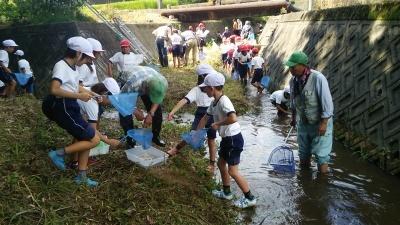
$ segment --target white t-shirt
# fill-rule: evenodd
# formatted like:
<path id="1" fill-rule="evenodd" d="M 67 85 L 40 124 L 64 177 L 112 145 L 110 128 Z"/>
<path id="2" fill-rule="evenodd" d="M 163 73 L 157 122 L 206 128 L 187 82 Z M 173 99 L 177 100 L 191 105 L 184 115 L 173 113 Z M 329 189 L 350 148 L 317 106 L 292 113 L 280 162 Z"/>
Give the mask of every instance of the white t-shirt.
<path id="1" fill-rule="evenodd" d="M 190 39 L 192 39 L 196 38 L 195 35 L 195 33 L 194 32 L 190 30 L 187 30 L 181 33 L 181 34 L 184 38 L 186 41 Z"/>
<path id="2" fill-rule="evenodd" d="M 185 97 L 189 102 L 188 102 L 189 104 L 193 102 L 195 102 L 198 108 L 199 107 L 209 107 L 211 103 L 214 99 L 212 96 L 210 99 L 206 93 L 202 92 L 200 88 L 197 86 L 191 89 Z"/>
<path id="3" fill-rule="evenodd" d="M 264 59 L 263 58 L 259 56 L 255 56 L 252 60 L 251 63 L 253 67 L 254 65 L 254 69 L 262 69 L 262 66 L 264 62 Z"/>
<path id="4" fill-rule="evenodd" d="M 284 90 L 280 90 L 273 92 L 270 97 L 269 99 L 276 102 L 276 104 L 280 104 L 288 102 L 288 98 L 287 100 L 284 96 Z"/>
<path id="5" fill-rule="evenodd" d="M 9 57 L 8 52 L 4 50 L 0 50 L 0 60 L 6 68 L 7 66 L 8 68 L 9 62 Z"/>
<path id="6" fill-rule="evenodd" d="M 160 37 L 167 38 L 171 36 L 171 32 L 172 32 L 171 28 L 167 26 L 161 26 L 159 27 L 152 32 L 152 34 L 156 36 L 157 38 Z"/>
<path id="7" fill-rule="evenodd" d="M 171 41 L 172 45 L 180 45 L 182 42 L 182 38 L 179 34 L 175 33 L 171 36 Z"/>
<path id="8" fill-rule="evenodd" d="M 235 112 L 234 106 L 230 100 L 227 96 L 224 95 L 220 97 L 220 99 L 216 101 L 218 102 L 213 101 L 209 107 L 206 114 L 213 115 L 214 121 L 214 122 L 218 122 L 223 121 L 227 118 L 229 113 Z M 241 130 L 240 126 L 238 122 L 229 125 L 221 126 L 220 126 L 219 130 L 218 130 L 221 137 L 233 136 L 241 132 Z"/>
<path id="9" fill-rule="evenodd" d="M 32 73 L 33 74 L 31 70 L 30 65 L 28 61 L 24 59 L 22 59 L 18 61 L 18 66 L 20 73 L 23 73 L 22 69 L 25 69 L 25 73 L 28 77 L 32 77 Z"/>
<path id="10" fill-rule="evenodd" d="M 85 102 L 78 99 L 77 101 L 80 107 L 82 116 L 83 115 L 86 115 L 89 122 L 93 121 L 94 122 L 98 120 L 99 107 L 97 101 L 93 99 L 88 100 L 90 101 Z"/>
<path id="11" fill-rule="evenodd" d="M 136 66 L 137 66 L 144 62 L 144 58 L 142 54 L 135 54 L 131 52 L 128 54 L 124 54 L 121 52 L 117 52 L 114 56 L 109 59 L 113 64 L 117 64 L 117 68 L 119 72 L 131 72 L 133 67 Z"/>
<path id="12" fill-rule="evenodd" d="M 6 85 L 0 80 L 0 88 Z"/>
<path id="13" fill-rule="evenodd" d="M 76 68 L 80 75 L 79 81 L 82 82 L 83 86 L 88 87 L 90 87 L 94 85 L 99 82 L 96 71 L 96 68 L 94 64 L 90 66 L 93 68 L 93 72 L 91 71 L 88 65 L 84 64 L 85 65 L 77 66 Z"/>
<path id="14" fill-rule="evenodd" d="M 196 32 L 196 33 L 198 37 L 205 39 L 210 31 L 208 30 L 204 30 L 204 31 L 200 29 Z"/>
<path id="15" fill-rule="evenodd" d="M 103 83 L 108 90 L 110 92 L 114 95 L 115 94 L 119 94 L 120 92 L 120 88 L 118 84 L 114 78 L 108 77 L 103 80 Z"/>
<path id="16" fill-rule="evenodd" d="M 73 68 L 70 67 L 64 60 L 60 60 L 60 61 L 56 63 L 53 69 L 52 74 L 52 78 L 55 79 L 59 80 L 61 83 L 61 89 L 71 92 L 78 93 L 79 91 L 79 74 L 77 70 Z"/>
<path id="17" fill-rule="evenodd" d="M 245 55 L 244 55 L 240 52 L 239 51 L 238 58 L 239 62 L 244 63 L 246 63 L 250 61 L 251 59 L 251 57 L 249 53 L 248 53 Z"/>

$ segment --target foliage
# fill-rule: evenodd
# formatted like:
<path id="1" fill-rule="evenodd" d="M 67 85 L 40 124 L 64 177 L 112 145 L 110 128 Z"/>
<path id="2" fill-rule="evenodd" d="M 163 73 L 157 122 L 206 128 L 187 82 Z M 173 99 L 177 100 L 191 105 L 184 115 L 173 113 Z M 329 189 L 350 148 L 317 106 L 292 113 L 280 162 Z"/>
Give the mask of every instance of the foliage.
<path id="1" fill-rule="evenodd" d="M 157 9 L 157 0 L 134 0 L 132 1 L 128 1 L 111 3 L 107 4 L 101 4 L 95 5 L 95 8 L 103 11 L 109 8 L 115 9 L 118 10 L 126 10 L 147 9 Z M 178 0 L 162 0 L 163 8 L 164 8 L 168 5 L 173 6 L 178 5 Z"/>
<path id="2" fill-rule="evenodd" d="M 4 0 L 0 2 L 0 22 L 6 23 L 21 24 L 34 24 L 39 23 L 60 22 L 65 21 L 80 20 L 84 19 L 79 12 L 79 7 L 81 7 L 83 3 L 83 0 L 54 0 L 50 1 L 46 0 Z"/>

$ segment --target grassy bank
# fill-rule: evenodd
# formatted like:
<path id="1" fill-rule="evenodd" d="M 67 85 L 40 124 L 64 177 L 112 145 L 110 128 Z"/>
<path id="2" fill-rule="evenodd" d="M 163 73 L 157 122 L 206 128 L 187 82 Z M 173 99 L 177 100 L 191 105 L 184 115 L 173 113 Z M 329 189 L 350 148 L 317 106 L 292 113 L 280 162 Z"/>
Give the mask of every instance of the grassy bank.
<path id="1" fill-rule="evenodd" d="M 99 10 L 104 10 L 110 8 L 116 9 L 119 10 L 127 10 L 148 9 L 157 9 L 157 0 L 134 0 L 136 1 L 131 1 L 117 2 L 106 4 L 100 4 L 94 5 L 95 8 Z M 178 0 L 162 0 L 163 8 L 164 8 L 168 5 L 173 6 L 178 5 Z"/>
<path id="2" fill-rule="evenodd" d="M 147 170 L 138 167 L 126 159 L 125 153 L 121 150 L 116 150 L 109 154 L 97 158 L 98 162 L 90 167 L 90 176 L 102 183 L 97 189 L 91 189 L 75 185 L 72 180 L 76 171 L 60 172 L 50 162 L 47 156 L 48 149 L 66 145 L 71 141 L 71 137 L 53 123 L 48 121 L 41 112 L 41 103 L 36 99 L 24 96 L 11 100 L 0 100 L 0 129 L 3 133 L 0 137 L 0 213 L 0 224 L 190 224 L 235 224 L 236 211 L 226 203 L 215 199 L 210 194 L 210 190 L 216 185 L 207 170 L 207 161 L 201 153 L 188 150 L 171 160 L 164 166 Z M 192 87 L 196 78 L 190 70 L 180 70 L 176 73 L 169 69 L 163 71 L 171 82 L 164 108 L 169 109 L 188 91 L 187 87 Z M 188 127 L 164 122 L 162 136 L 169 143 L 166 149 L 179 139 L 179 135 Z M 102 130 L 114 138 L 122 134 L 117 120 L 102 119 Z M 236 92 L 235 83 L 226 85 Z"/>

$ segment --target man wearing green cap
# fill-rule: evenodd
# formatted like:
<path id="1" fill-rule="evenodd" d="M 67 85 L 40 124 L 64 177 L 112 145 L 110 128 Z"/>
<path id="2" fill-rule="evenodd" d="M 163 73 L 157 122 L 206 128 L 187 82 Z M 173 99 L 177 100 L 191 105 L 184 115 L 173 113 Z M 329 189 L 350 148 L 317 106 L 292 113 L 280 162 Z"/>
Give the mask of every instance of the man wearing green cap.
<path id="1" fill-rule="evenodd" d="M 153 140 L 154 143 L 161 147 L 165 146 L 164 141 L 160 140 L 160 136 L 162 121 L 162 110 L 160 104 L 162 103 L 165 96 L 168 85 L 168 83 L 164 76 L 150 67 L 142 66 L 135 66 L 132 70 L 127 76 L 125 85 L 121 89 L 121 93 L 127 93 L 136 92 L 140 95 L 148 113 L 144 121 L 145 126 L 152 124 Z M 133 129 L 133 124 L 132 115 L 124 117 L 120 114 L 120 123 L 126 135 L 128 130 Z"/>
<path id="2" fill-rule="evenodd" d="M 297 124 L 297 139 L 299 147 L 300 166 L 304 168 L 310 167 L 311 156 L 314 155 L 317 161 L 319 171 L 324 174 L 329 171 L 328 164 L 330 159 L 329 155 L 332 149 L 333 111 L 333 103 L 327 80 L 323 74 L 315 70 L 309 68 L 307 55 L 301 51 L 295 51 L 284 64 L 288 66 L 293 77 L 290 82 L 291 91 L 290 100 L 293 113 L 291 125 L 294 126 Z"/>

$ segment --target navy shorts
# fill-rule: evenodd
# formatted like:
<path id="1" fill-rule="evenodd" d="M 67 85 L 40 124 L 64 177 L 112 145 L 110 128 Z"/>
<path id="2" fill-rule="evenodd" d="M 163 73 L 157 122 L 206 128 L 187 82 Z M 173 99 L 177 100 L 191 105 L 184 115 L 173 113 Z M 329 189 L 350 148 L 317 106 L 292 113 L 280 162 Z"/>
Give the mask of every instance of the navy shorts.
<path id="1" fill-rule="evenodd" d="M 220 144 L 219 157 L 220 157 L 226 161 L 230 166 L 236 165 L 240 163 L 240 157 L 242 150 L 243 152 L 244 141 L 243 137 L 241 133 L 240 133 L 233 136 L 231 136 L 223 137 L 221 142 Z"/>
<path id="2" fill-rule="evenodd" d="M 263 69 L 259 68 L 260 69 L 255 69 L 254 71 L 254 75 L 251 81 L 252 84 L 257 82 L 260 83 L 263 76 Z"/>
<path id="3" fill-rule="evenodd" d="M 87 140 L 91 140 L 95 135 L 95 130 L 83 119 L 81 114 L 79 105 L 75 99 L 61 98 L 56 98 L 55 96 L 49 95 L 44 100 L 42 106 L 42 110 L 45 115 L 51 120 L 56 121 L 57 125 L 64 129 L 71 135 L 76 139 L 80 141 Z"/>
<path id="4" fill-rule="evenodd" d="M 173 45 L 172 48 L 172 53 L 173 57 L 180 57 L 182 49 L 182 45 Z"/>
<path id="5" fill-rule="evenodd" d="M 6 72 L 1 68 L 0 69 L 0 80 L 5 84 L 9 84 L 14 80 L 13 76 L 14 75 Z"/>
<path id="6" fill-rule="evenodd" d="M 198 107 L 195 113 L 195 117 L 191 128 L 192 130 L 196 130 L 199 123 L 202 118 L 206 115 L 208 107 Z M 216 130 L 212 129 L 211 126 L 211 125 L 214 121 L 212 116 L 209 116 L 205 128 L 209 128 L 207 131 L 207 138 L 210 139 L 215 139 L 216 137 Z"/>
<path id="7" fill-rule="evenodd" d="M 238 73 L 239 71 L 240 78 L 245 79 L 247 78 L 247 74 L 248 68 L 247 62 L 246 64 L 242 64 L 238 63 Z"/>
<path id="8" fill-rule="evenodd" d="M 184 57 L 186 50 L 186 45 L 183 45 L 180 53 L 180 57 L 183 58 L 184 58 Z"/>

